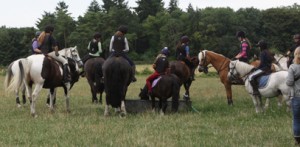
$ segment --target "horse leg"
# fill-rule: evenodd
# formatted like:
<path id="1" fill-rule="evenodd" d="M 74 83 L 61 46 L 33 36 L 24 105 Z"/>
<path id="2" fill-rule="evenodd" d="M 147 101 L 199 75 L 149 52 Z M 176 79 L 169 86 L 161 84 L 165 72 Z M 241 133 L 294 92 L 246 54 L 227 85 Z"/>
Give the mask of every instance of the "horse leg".
<path id="1" fill-rule="evenodd" d="M 104 103 L 102 101 L 102 96 L 103 92 L 100 92 L 100 96 L 99 100 L 100 104 Z"/>
<path id="2" fill-rule="evenodd" d="M 50 108 L 51 112 L 54 112 L 54 109 L 53 105 L 55 104 L 53 104 L 54 94 L 53 96 L 54 92 L 54 88 L 50 88 L 49 92 L 50 102 Z"/>
<path id="3" fill-rule="evenodd" d="M 277 98 L 278 102 L 277 103 L 278 107 L 282 107 L 283 99 L 283 95 L 279 95 Z"/>
<path id="4" fill-rule="evenodd" d="M 232 89 L 231 84 L 227 83 L 230 81 L 228 81 L 224 84 L 226 91 L 228 105 L 232 106 L 233 105 L 232 94 Z"/>
<path id="5" fill-rule="evenodd" d="M 23 104 L 26 104 L 26 95 L 25 94 L 26 88 L 24 83 L 22 86 L 22 90 L 21 88 L 22 92 L 22 100 Z"/>
<path id="6" fill-rule="evenodd" d="M 152 112 L 155 113 L 155 97 L 151 96 L 152 108 Z"/>
<path id="7" fill-rule="evenodd" d="M 122 117 L 122 118 L 126 116 L 127 112 L 126 111 L 125 102 L 123 99 L 121 102 L 121 110 L 120 117 Z"/>
<path id="8" fill-rule="evenodd" d="M 189 101 L 190 99 L 189 94 L 189 90 L 191 83 L 191 82 L 189 79 L 187 82 L 183 84 L 185 89 L 185 93 L 183 97 L 185 99 L 183 100 Z"/>
<path id="9" fill-rule="evenodd" d="M 36 101 L 38 97 L 38 95 L 42 88 L 42 84 L 36 84 L 35 88 L 32 95 L 31 110 L 31 114 L 33 117 L 37 117 L 36 113 L 35 108 Z"/>
<path id="10" fill-rule="evenodd" d="M 286 94 L 282 95 L 285 102 L 287 106 L 286 111 L 289 112 L 291 111 L 291 100 L 289 94 L 284 95 Z"/>
<path id="11" fill-rule="evenodd" d="M 266 98 L 266 100 L 264 108 L 265 110 L 268 109 L 270 101 L 270 98 Z"/>
<path id="12" fill-rule="evenodd" d="M 109 116 L 109 105 L 106 103 L 105 107 L 104 116 Z"/>
<path id="13" fill-rule="evenodd" d="M 66 101 L 66 108 L 68 113 L 72 112 L 70 111 L 69 102 L 69 97 L 68 93 L 69 95 L 70 83 L 66 83 L 64 88 L 64 92 Z"/>
<path id="14" fill-rule="evenodd" d="M 20 108 L 21 107 L 19 97 L 19 96 L 18 92 L 19 94 L 18 90 L 15 90 L 16 100 L 17 107 Z"/>
<path id="15" fill-rule="evenodd" d="M 98 103 L 97 95 L 96 86 L 94 85 L 92 86 L 91 87 L 92 99 L 92 103 L 96 103 L 94 104 Z M 96 84 L 95 82 L 94 84 Z"/>
<path id="16" fill-rule="evenodd" d="M 163 100 L 163 107 L 162 108 L 163 114 L 166 113 L 167 105 L 168 107 L 167 99 L 163 99 L 162 102 Z"/>

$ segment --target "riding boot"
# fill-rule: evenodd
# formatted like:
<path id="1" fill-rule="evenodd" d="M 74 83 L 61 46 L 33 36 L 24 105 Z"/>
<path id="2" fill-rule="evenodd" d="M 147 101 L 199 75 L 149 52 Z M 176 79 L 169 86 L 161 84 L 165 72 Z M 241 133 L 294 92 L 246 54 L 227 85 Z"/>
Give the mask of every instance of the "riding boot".
<path id="1" fill-rule="evenodd" d="M 253 89 L 253 95 L 256 96 L 260 96 L 260 94 L 258 88 L 258 84 L 256 80 L 254 78 L 251 82 L 250 80 L 250 83 Z"/>
<path id="2" fill-rule="evenodd" d="M 136 68 L 134 64 L 132 67 L 132 82 L 136 82 L 136 80 L 137 80 L 135 76 L 136 70 Z"/>
<path id="3" fill-rule="evenodd" d="M 69 76 L 68 64 L 64 64 L 66 65 L 63 65 L 63 82 L 66 83 L 70 82 L 71 80 Z"/>
<path id="4" fill-rule="evenodd" d="M 295 141 L 295 145 L 298 146 L 300 146 L 300 137 L 294 137 Z"/>

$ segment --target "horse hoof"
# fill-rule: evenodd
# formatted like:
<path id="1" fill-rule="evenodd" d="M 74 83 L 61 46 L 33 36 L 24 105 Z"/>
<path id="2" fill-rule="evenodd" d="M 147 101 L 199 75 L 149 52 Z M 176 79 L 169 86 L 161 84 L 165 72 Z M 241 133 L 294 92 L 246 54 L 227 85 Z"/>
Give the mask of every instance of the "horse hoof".
<path id="1" fill-rule="evenodd" d="M 126 117 L 126 113 L 124 112 L 122 112 L 119 114 L 120 118 L 125 118 Z"/>
<path id="2" fill-rule="evenodd" d="M 71 113 L 71 110 L 67 110 L 67 113 Z"/>
<path id="3" fill-rule="evenodd" d="M 37 118 L 37 115 L 34 113 L 31 114 L 31 115 L 33 118 Z"/>
<path id="4" fill-rule="evenodd" d="M 17 107 L 19 108 L 23 107 L 19 104 L 17 104 Z"/>

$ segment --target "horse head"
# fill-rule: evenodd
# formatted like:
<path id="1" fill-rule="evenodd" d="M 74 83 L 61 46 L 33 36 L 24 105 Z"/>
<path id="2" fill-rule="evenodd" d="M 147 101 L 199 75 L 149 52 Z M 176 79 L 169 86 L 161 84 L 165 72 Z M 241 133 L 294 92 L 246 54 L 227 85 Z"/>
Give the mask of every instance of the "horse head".
<path id="1" fill-rule="evenodd" d="M 208 72 L 208 67 L 207 67 L 209 63 L 207 60 L 206 55 L 206 50 L 202 51 L 198 54 L 198 64 L 199 62 L 198 67 L 198 71 L 200 72 L 204 72 L 206 75 Z"/>
<path id="2" fill-rule="evenodd" d="M 149 95 L 147 93 L 147 87 L 146 86 L 142 89 L 140 89 L 139 98 L 140 96 L 141 100 L 149 100 Z"/>
<path id="3" fill-rule="evenodd" d="M 59 53 L 68 58 L 71 58 L 78 64 L 79 68 L 83 66 L 83 63 L 80 57 L 79 53 L 77 49 L 77 46 L 73 46 L 75 47 L 71 47 L 60 50 Z"/>
<path id="4" fill-rule="evenodd" d="M 229 69 L 228 76 L 227 76 L 229 80 L 236 79 L 239 77 L 244 77 L 251 73 L 253 71 L 254 67 L 253 65 L 250 65 L 244 62 L 242 62 L 238 60 L 233 60 L 235 61 L 230 61 L 229 65 Z"/>

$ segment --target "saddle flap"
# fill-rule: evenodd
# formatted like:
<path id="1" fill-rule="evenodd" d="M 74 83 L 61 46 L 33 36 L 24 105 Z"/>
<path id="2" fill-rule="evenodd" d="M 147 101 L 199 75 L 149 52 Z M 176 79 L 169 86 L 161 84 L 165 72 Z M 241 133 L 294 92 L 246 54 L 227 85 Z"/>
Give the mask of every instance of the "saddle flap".
<path id="1" fill-rule="evenodd" d="M 152 88 L 156 86 L 156 85 L 162 77 L 160 75 L 159 77 L 155 79 L 152 83 Z"/>
<path id="2" fill-rule="evenodd" d="M 263 88 L 267 86 L 265 85 L 267 85 L 269 81 L 270 75 L 265 75 L 261 76 L 258 78 L 257 79 L 258 86 L 259 88 Z"/>

